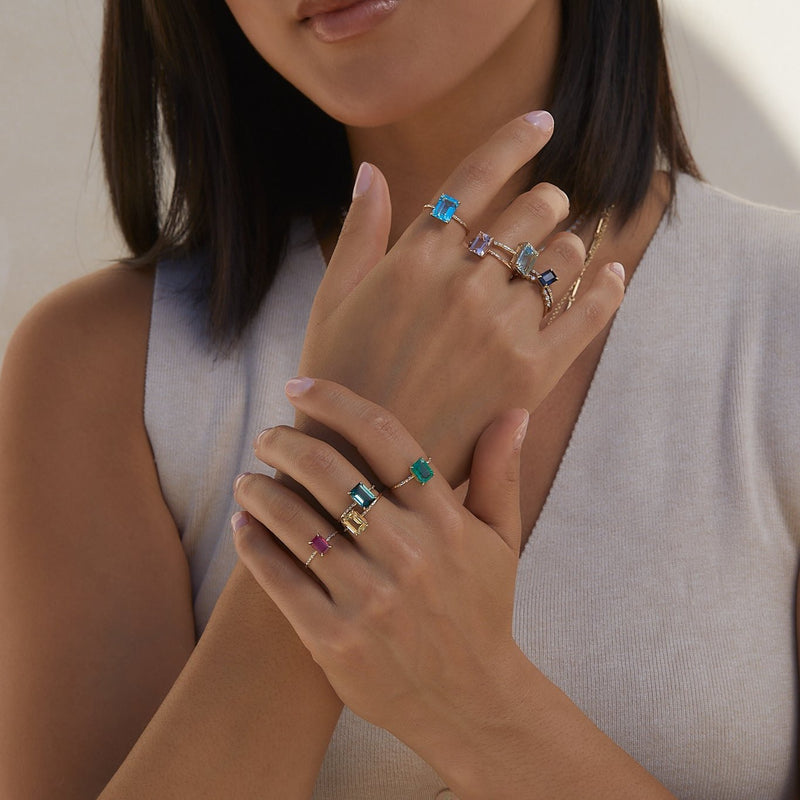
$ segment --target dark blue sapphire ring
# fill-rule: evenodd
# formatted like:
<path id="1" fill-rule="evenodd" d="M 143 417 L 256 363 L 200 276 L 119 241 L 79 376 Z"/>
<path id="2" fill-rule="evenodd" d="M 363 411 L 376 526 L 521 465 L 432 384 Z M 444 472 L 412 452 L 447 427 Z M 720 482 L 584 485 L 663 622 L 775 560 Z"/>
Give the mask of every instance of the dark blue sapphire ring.
<path id="1" fill-rule="evenodd" d="M 425 204 L 424 209 L 430 209 L 432 217 L 446 224 L 451 222 L 455 222 L 463 228 L 469 238 L 469 229 L 466 223 L 454 213 L 461 203 L 455 198 L 446 194 L 442 194 L 435 204 Z"/>
<path id="2" fill-rule="evenodd" d="M 520 243 L 516 248 L 511 248 L 481 230 L 467 245 L 470 252 L 482 258 L 488 255 L 493 257 L 510 270 L 513 277 L 519 277 L 537 285 L 540 290 L 545 307 L 545 313 L 549 312 L 553 305 L 553 296 L 550 286 L 558 280 L 556 273 L 550 269 L 540 274 L 533 268 L 541 252 L 529 242 Z M 508 254 L 511 258 L 506 258 L 495 250 L 500 250 Z"/>

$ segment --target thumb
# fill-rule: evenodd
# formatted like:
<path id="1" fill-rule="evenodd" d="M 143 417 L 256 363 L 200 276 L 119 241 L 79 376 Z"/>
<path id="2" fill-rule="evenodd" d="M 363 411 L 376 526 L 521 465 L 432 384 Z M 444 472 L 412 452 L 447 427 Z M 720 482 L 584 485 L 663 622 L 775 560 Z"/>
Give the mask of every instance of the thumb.
<path id="1" fill-rule="evenodd" d="M 469 488 L 464 504 L 465 508 L 495 530 L 515 553 L 519 552 L 521 541 L 520 492 L 520 453 L 527 429 L 530 414 L 524 409 L 513 409 L 496 418 L 481 435 L 475 447 L 469 481 Z"/>
<path id="2" fill-rule="evenodd" d="M 352 202 L 346 217 L 334 252 L 316 296 L 312 315 L 317 322 L 326 319 L 386 253 L 391 225 L 391 204 L 388 186 L 384 176 L 377 167 L 365 162 L 360 165 L 354 186 Z"/>

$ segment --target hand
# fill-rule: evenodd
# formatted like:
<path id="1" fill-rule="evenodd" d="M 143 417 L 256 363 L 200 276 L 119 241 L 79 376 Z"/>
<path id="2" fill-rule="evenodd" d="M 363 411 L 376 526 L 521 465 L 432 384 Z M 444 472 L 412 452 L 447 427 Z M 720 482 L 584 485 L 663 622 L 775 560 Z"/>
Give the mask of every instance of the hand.
<path id="1" fill-rule="evenodd" d="M 509 270 L 489 255 L 481 260 L 464 247 L 464 230 L 455 222 L 444 225 L 421 206 L 434 198 L 420 197 L 420 213 L 390 251 L 386 253 L 391 217 L 388 189 L 382 174 L 373 166 L 370 188 L 354 201 L 311 311 L 299 371 L 335 380 L 395 413 L 438 464 L 440 472 L 454 485 L 467 477 L 471 453 L 480 432 L 505 408 L 516 406 L 534 410 L 586 345 L 604 328 L 623 299 L 623 281 L 606 268 L 568 313 L 560 315 L 549 328 L 540 327 L 544 305 L 537 286 L 521 279 L 511 280 Z M 569 213 L 568 198 L 552 184 L 541 184 L 518 197 L 495 219 L 488 218 L 496 194 L 548 142 L 552 127 L 532 124 L 521 117 L 510 122 L 465 160 L 446 181 L 441 190 L 461 200 L 457 213 L 476 235 L 480 227 L 512 247 L 523 241 L 542 243 Z M 579 237 L 564 232 L 553 238 L 535 266 L 539 273 L 552 268 L 561 280 L 553 287 L 556 303 L 581 269 L 586 252 Z M 300 413 L 296 427 L 305 428 L 306 422 Z"/>
<path id="2" fill-rule="evenodd" d="M 287 486 L 265 475 L 247 474 L 236 481 L 235 496 L 247 513 L 234 516 L 235 540 L 240 558 L 285 615 L 344 703 L 365 719 L 389 730 L 433 763 L 437 730 L 468 739 L 497 711 L 495 685 L 518 702 L 517 684 L 509 679 L 522 656 L 511 633 L 514 587 L 520 543 L 519 487 L 519 453 L 529 418 L 525 409 L 514 409 L 501 414 L 482 434 L 475 449 L 467 498 L 462 506 L 445 479 L 437 474 L 422 486 L 415 480 L 394 490 L 387 489 L 366 515 L 368 529 L 357 538 L 340 533 L 330 540 L 331 550 L 303 565 L 314 551 L 308 542 L 316 535 L 329 536 L 331 524 Z M 359 450 L 383 485 L 392 486 L 409 474 L 408 466 L 424 455 L 422 448 L 392 414 L 331 381 L 304 379 L 287 383 L 287 393 L 296 408 L 341 435 Z M 366 478 L 330 445 L 286 426 L 262 431 L 254 448 L 259 458 L 302 484 L 335 519 L 350 502 L 347 491 Z"/>

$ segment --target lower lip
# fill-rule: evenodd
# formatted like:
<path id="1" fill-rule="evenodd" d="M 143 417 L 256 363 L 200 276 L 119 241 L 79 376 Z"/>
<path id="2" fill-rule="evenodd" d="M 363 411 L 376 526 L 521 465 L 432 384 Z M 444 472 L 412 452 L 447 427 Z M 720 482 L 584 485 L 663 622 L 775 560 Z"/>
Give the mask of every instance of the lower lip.
<path id="1" fill-rule="evenodd" d="M 321 13 L 309 18 L 305 21 L 316 37 L 326 43 L 338 42 L 367 32 L 376 27 L 396 10 L 402 0 L 361 0 L 352 5 L 342 9 L 325 13 Z"/>

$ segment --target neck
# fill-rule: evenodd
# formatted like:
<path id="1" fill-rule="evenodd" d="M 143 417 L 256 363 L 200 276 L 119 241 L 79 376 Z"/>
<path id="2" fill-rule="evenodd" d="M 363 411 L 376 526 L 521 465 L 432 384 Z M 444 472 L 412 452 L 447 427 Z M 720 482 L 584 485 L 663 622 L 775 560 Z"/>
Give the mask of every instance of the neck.
<path id="1" fill-rule="evenodd" d="M 546 107 L 551 96 L 560 32 L 559 3 L 539 1 L 512 35 L 495 54 L 467 79 L 433 104 L 419 110 L 409 117 L 376 128 L 348 128 L 347 133 L 355 169 L 363 160 L 376 164 L 387 178 L 392 200 L 391 246 L 419 213 L 423 204 L 430 201 L 459 162 L 506 122 L 529 111 Z M 523 170 L 510 182 L 496 199 L 497 209 L 503 208 L 526 187 L 527 176 Z"/>

